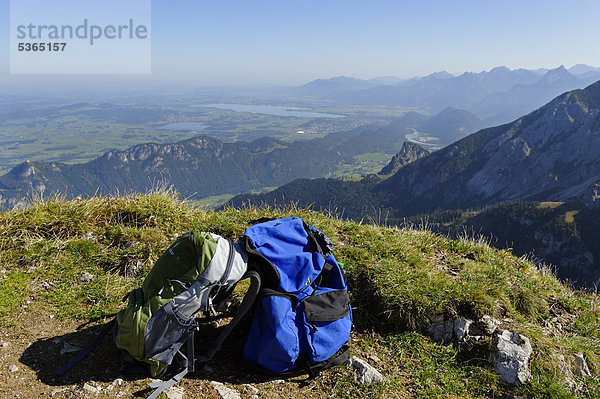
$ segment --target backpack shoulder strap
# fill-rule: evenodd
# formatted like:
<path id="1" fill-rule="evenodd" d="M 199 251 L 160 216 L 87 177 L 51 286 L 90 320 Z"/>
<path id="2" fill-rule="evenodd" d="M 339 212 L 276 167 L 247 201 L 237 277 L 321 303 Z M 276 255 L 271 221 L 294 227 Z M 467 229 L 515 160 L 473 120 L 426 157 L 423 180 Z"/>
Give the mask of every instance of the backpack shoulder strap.
<path id="1" fill-rule="evenodd" d="M 244 316 L 249 311 L 256 300 L 259 291 L 261 286 L 261 279 L 259 274 L 255 271 L 247 271 L 241 280 L 248 278 L 251 280 L 251 284 L 238 309 L 234 317 L 221 333 L 210 350 L 203 356 L 199 356 L 197 359 L 198 362 L 203 362 L 210 361 L 221 347 L 226 339 Z"/>

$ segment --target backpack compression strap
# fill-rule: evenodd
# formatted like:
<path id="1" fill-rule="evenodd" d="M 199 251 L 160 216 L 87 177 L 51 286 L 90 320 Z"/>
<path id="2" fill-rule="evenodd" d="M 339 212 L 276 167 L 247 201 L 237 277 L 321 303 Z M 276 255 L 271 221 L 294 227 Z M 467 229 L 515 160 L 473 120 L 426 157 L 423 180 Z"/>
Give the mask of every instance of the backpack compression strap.
<path id="1" fill-rule="evenodd" d="M 156 399 L 162 392 L 181 381 L 186 374 L 194 371 L 194 335 L 193 331 L 188 337 L 186 341 L 187 341 L 187 349 L 188 356 L 185 356 L 179 349 L 178 353 L 184 358 L 184 367 L 182 371 L 175 375 L 167 381 L 162 381 L 148 384 L 149 387 L 156 390 L 146 399 Z"/>

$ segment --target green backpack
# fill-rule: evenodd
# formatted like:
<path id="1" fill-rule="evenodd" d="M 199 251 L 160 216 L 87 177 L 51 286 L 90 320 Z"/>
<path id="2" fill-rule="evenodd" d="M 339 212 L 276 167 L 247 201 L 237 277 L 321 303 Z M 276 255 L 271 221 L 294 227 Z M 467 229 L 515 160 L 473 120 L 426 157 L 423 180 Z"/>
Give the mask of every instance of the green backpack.
<path id="1" fill-rule="evenodd" d="M 144 280 L 142 286 L 131 291 L 123 300 L 128 299 L 128 306 L 116 315 L 115 344 L 135 360 L 148 366 L 150 374 L 154 377 L 164 376 L 167 369 L 179 357 L 177 364 L 182 370 L 167 381 L 149 385 L 157 390 L 148 398 L 155 398 L 163 391 L 181 380 L 185 374 L 193 371 L 195 362 L 210 360 L 242 317 L 251 308 L 260 287 L 260 278 L 256 272 L 247 271 L 247 254 L 238 244 L 218 235 L 206 232 L 190 232 L 182 235 L 163 253 Z M 213 305 L 226 298 L 234 288 L 237 282 L 244 278 L 251 278 L 252 283 L 234 318 L 226 327 L 208 353 L 198 358 L 194 352 L 194 333 L 197 329 L 196 314 L 201 311 L 215 313 Z M 93 343 L 57 373 L 61 375 L 69 369 L 101 342 L 99 335 L 100 342 Z M 186 343 L 187 351 L 181 349 Z"/>

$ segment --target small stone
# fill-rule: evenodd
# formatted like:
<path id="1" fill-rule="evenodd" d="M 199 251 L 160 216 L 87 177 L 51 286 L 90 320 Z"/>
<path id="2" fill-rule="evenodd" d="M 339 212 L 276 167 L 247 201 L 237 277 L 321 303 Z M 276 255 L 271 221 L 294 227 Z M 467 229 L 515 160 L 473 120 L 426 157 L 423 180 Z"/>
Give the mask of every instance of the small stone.
<path id="1" fill-rule="evenodd" d="M 124 382 L 123 379 L 119 378 L 116 378 L 110 385 L 114 387 L 115 386 L 121 386 L 123 383 Z"/>
<path id="2" fill-rule="evenodd" d="M 580 353 L 581 354 L 576 354 L 574 357 L 574 370 L 577 375 L 585 379 L 589 378 L 591 377 L 591 373 L 588 366 L 586 361 L 584 355 Z"/>
<path id="3" fill-rule="evenodd" d="M 183 399 L 184 395 L 184 388 L 182 387 L 171 387 L 163 392 L 165 393 L 165 394 L 168 399 Z"/>
<path id="4" fill-rule="evenodd" d="M 246 390 L 248 392 L 252 395 L 255 395 L 259 393 L 259 389 L 254 386 L 250 384 L 244 384 L 243 386 Z"/>
<path id="5" fill-rule="evenodd" d="M 355 356 L 351 356 L 346 364 L 358 371 L 357 382 L 361 384 L 378 383 L 383 382 L 384 378 L 382 374 L 375 368 L 365 361 Z"/>
<path id="6" fill-rule="evenodd" d="M 214 388 L 217 392 L 219 396 L 219 398 L 224 399 L 241 399 L 241 397 L 237 391 L 228 387 L 221 383 L 216 381 L 211 381 L 210 383 Z"/>
<path id="7" fill-rule="evenodd" d="M 461 316 L 454 320 L 454 334 L 458 342 L 464 342 L 468 337 L 469 328 L 472 323 L 472 321 Z"/>
<path id="8" fill-rule="evenodd" d="M 95 387 L 87 383 L 84 383 L 78 390 L 87 394 L 95 394 L 99 393 L 99 390 Z"/>
<path id="9" fill-rule="evenodd" d="M 52 390 L 50 394 L 51 397 L 55 396 L 56 394 L 64 392 L 68 390 L 70 388 L 66 387 L 64 388 L 57 388 Z"/>
<path id="10" fill-rule="evenodd" d="M 270 382 L 276 384 L 280 384 L 285 383 L 285 380 L 281 379 L 274 379 L 268 382 Z"/>
<path id="11" fill-rule="evenodd" d="M 258 395 L 254 394 L 255 395 L 251 395 L 250 398 L 251 399 L 260 399 L 260 397 Z"/>
<path id="12" fill-rule="evenodd" d="M 80 281 L 84 283 L 88 283 L 93 281 L 94 279 L 94 275 L 88 272 L 83 272 L 80 277 Z"/>
<path id="13" fill-rule="evenodd" d="M 477 323 L 478 327 L 482 330 L 484 334 L 489 335 L 491 335 L 496 331 L 497 327 L 502 323 L 498 320 L 493 318 L 493 317 L 486 315 L 485 315 L 479 319 Z"/>
<path id="14" fill-rule="evenodd" d="M 87 232 L 83 237 L 84 239 L 91 240 L 96 240 L 97 238 L 96 234 L 93 232 Z"/>
<path id="15" fill-rule="evenodd" d="M 10 365 L 8 369 L 9 372 L 14 373 L 18 371 L 19 369 L 19 367 L 13 364 L 14 365 Z"/>

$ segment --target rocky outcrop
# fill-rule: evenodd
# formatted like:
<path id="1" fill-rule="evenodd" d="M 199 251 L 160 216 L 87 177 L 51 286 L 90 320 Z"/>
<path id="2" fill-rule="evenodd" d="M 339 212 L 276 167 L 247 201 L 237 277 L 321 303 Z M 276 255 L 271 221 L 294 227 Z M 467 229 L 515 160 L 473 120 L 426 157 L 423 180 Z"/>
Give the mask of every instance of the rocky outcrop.
<path id="1" fill-rule="evenodd" d="M 408 141 L 404 143 L 402 148 L 378 174 L 378 175 L 383 176 L 391 175 L 397 172 L 401 168 L 406 165 L 424 157 L 430 153 L 418 145 L 414 143 Z"/>
<path id="2" fill-rule="evenodd" d="M 533 350 L 528 338 L 520 334 L 502 329 L 498 329 L 502 322 L 490 316 L 485 315 L 475 321 L 469 319 L 463 316 L 449 316 L 440 314 L 430 317 L 431 323 L 428 332 L 435 341 L 463 343 L 468 339 L 478 340 L 488 338 L 492 338 L 494 350 L 490 355 L 494 369 L 498 374 L 501 380 L 508 384 L 522 384 L 526 382 L 530 374 L 529 367 L 529 359 L 532 354 Z"/>
<path id="3" fill-rule="evenodd" d="M 450 316 L 443 314 L 438 314 L 430 317 L 431 323 L 428 332 L 435 341 L 450 342 L 455 341 L 460 343 L 464 342 L 469 338 L 480 339 L 486 336 L 491 336 L 502 322 L 490 316 L 485 315 L 475 321 L 469 319 L 463 316 Z"/>

